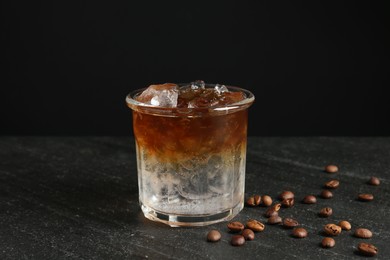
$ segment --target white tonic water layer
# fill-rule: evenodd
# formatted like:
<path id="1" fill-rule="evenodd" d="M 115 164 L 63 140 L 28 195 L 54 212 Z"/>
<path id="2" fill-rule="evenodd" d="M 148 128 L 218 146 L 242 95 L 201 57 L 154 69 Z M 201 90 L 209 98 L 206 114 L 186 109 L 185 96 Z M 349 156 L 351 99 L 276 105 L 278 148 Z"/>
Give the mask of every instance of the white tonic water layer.
<path id="1" fill-rule="evenodd" d="M 217 154 L 204 155 L 176 162 L 168 162 L 161 163 L 159 159 L 154 156 L 148 156 L 147 151 L 137 145 L 137 161 L 140 202 L 144 205 L 160 213 L 174 215 L 211 215 L 216 214 L 230 210 L 237 206 L 239 203 L 243 203 L 244 195 L 245 171 L 246 145 L 247 144 L 243 143 L 238 146 Z"/>

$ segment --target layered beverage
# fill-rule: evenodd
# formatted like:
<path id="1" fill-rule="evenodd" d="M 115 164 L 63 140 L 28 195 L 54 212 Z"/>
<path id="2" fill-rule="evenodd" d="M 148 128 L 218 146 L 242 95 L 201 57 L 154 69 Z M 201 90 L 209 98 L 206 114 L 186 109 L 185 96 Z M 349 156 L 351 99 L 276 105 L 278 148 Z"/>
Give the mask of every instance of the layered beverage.
<path id="1" fill-rule="evenodd" d="M 254 102 L 254 96 L 248 90 L 216 84 L 212 85 L 199 81 L 189 84 L 170 84 L 152 85 L 145 89 L 135 91 L 127 96 L 127 104 L 133 111 L 133 126 L 136 145 L 140 205 L 147 218 L 165 223 L 172 226 L 200 226 L 231 219 L 243 208 L 247 133 L 247 108 Z"/>

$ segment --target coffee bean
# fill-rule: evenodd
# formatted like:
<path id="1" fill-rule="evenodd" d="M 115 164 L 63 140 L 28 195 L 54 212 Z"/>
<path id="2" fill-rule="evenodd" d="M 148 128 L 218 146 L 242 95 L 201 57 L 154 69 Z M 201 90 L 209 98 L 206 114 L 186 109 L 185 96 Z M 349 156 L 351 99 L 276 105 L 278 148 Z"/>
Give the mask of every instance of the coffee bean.
<path id="1" fill-rule="evenodd" d="M 368 180 L 368 184 L 376 186 L 380 185 L 380 180 L 376 177 L 371 177 L 369 181 Z"/>
<path id="2" fill-rule="evenodd" d="M 323 208 L 322 208 L 319 213 L 319 216 L 323 217 L 327 217 L 331 216 L 333 212 L 332 209 L 333 208 L 327 207 Z"/>
<path id="3" fill-rule="evenodd" d="M 247 205 L 252 207 L 257 205 L 255 205 L 254 197 L 252 196 L 248 198 L 246 202 Z"/>
<path id="4" fill-rule="evenodd" d="M 317 201 L 316 197 L 313 195 L 308 195 L 304 197 L 303 202 L 303 203 L 308 204 L 315 204 Z"/>
<path id="5" fill-rule="evenodd" d="M 276 216 L 278 215 L 278 211 L 277 211 L 272 207 L 270 207 L 266 210 L 265 215 L 267 218 L 277 215 Z"/>
<path id="6" fill-rule="evenodd" d="M 246 240 L 254 240 L 255 236 L 254 232 L 250 229 L 244 229 L 242 233 L 241 234 L 245 239 Z"/>
<path id="7" fill-rule="evenodd" d="M 262 201 L 262 203 L 263 205 L 268 207 L 268 206 L 272 205 L 272 201 L 273 202 L 271 197 L 267 195 L 263 195 L 261 199 Z"/>
<path id="8" fill-rule="evenodd" d="M 246 202 L 247 205 L 252 207 L 257 206 L 260 204 L 261 200 L 261 196 L 257 195 L 256 195 L 249 197 Z"/>
<path id="9" fill-rule="evenodd" d="M 322 247 L 327 248 L 333 248 L 335 245 L 335 240 L 333 238 L 329 237 L 325 237 L 322 241 L 322 243 L 321 241 Z"/>
<path id="10" fill-rule="evenodd" d="M 333 197 L 333 193 L 331 191 L 327 190 L 323 190 L 320 195 L 321 197 L 325 199 L 329 199 Z"/>
<path id="11" fill-rule="evenodd" d="M 339 181 L 337 180 L 333 180 L 326 182 L 325 185 L 326 188 L 335 189 L 339 187 Z"/>
<path id="12" fill-rule="evenodd" d="M 230 230 L 230 231 L 234 232 L 238 232 L 244 230 L 245 226 L 240 222 L 236 221 L 232 222 L 231 222 L 227 224 L 227 226 Z"/>
<path id="13" fill-rule="evenodd" d="M 256 220 L 252 219 L 251 219 L 247 221 L 246 226 L 248 228 L 254 231 L 259 232 L 264 230 L 265 229 L 265 225 L 262 223 Z"/>
<path id="14" fill-rule="evenodd" d="M 286 199 L 282 200 L 281 205 L 284 207 L 292 207 L 294 204 L 294 198 L 288 198 L 290 199 Z"/>
<path id="15" fill-rule="evenodd" d="M 220 240 L 221 238 L 221 233 L 219 231 L 215 230 L 211 230 L 208 234 L 207 237 L 207 241 L 212 242 L 216 242 Z"/>
<path id="16" fill-rule="evenodd" d="M 306 229 L 298 227 L 299 228 L 294 228 L 292 234 L 294 237 L 299 238 L 303 238 L 307 237 L 307 233 L 308 234 L 306 230 Z"/>
<path id="17" fill-rule="evenodd" d="M 355 230 L 354 235 L 355 236 L 359 238 L 371 238 L 372 236 L 372 232 L 370 230 L 363 228 L 359 228 Z"/>
<path id="18" fill-rule="evenodd" d="M 282 218 L 277 215 L 273 215 L 275 216 L 270 216 L 272 217 L 268 218 L 268 222 L 267 223 L 272 225 L 274 224 L 278 224 L 282 222 Z"/>
<path id="19" fill-rule="evenodd" d="M 244 236 L 240 235 L 234 235 L 233 237 L 232 235 L 231 241 L 231 245 L 236 246 L 241 246 L 245 244 L 245 240 Z"/>
<path id="20" fill-rule="evenodd" d="M 347 221 L 343 220 L 345 221 L 340 221 L 338 225 L 344 230 L 351 230 L 351 224 Z"/>
<path id="21" fill-rule="evenodd" d="M 294 220 L 296 219 L 288 218 L 284 218 L 283 221 L 283 226 L 286 228 L 291 228 L 295 227 L 299 225 L 298 221 Z"/>
<path id="22" fill-rule="evenodd" d="M 340 234 L 342 229 L 341 228 L 341 227 L 335 224 L 326 224 L 324 227 L 324 232 L 329 235 L 336 236 Z"/>
<path id="23" fill-rule="evenodd" d="M 284 191 L 279 195 L 279 199 L 281 200 L 294 198 L 294 193 L 290 191 Z"/>
<path id="24" fill-rule="evenodd" d="M 255 196 L 254 194 L 254 202 L 256 206 L 257 206 L 261 204 L 261 196 L 256 194 Z"/>
<path id="25" fill-rule="evenodd" d="M 276 211 L 278 212 L 279 211 L 281 207 L 281 203 L 278 203 L 270 207 L 272 208 Z"/>
<path id="26" fill-rule="evenodd" d="M 359 200 L 362 201 L 369 202 L 367 201 L 372 201 L 374 198 L 375 197 L 371 194 L 363 193 L 364 194 L 359 194 L 358 197 Z"/>
<path id="27" fill-rule="evenodd" d="M 358 246 L 358 250 L 362 255 L 369 256 L 374 256 L 378 253 L 378 249 L 373 244 L 367 243 L 359 243 Z"/>
<path id="28" fill-rule="evenodd" d="M 335 165 L 327 165 L 325 168 L 325 172 L 330 173 L 334 173 L 338 172 L 338 167 Z"/>

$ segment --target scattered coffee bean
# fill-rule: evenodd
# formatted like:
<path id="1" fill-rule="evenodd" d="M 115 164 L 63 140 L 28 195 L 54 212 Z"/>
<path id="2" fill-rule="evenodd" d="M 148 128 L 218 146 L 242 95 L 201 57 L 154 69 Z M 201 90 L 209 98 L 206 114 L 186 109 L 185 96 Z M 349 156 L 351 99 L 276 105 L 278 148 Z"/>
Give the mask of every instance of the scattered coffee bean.
<path id="1" fill-rule="evenodd" d="M 321 241 L 322 247 L 327 248 L 333 248 L 335 245 L 335 240 L 333 238 L 329 237 L 325 237 L 322 241 L 322 243 Z"/>
<path id="2" fill-rule="evenodd" d="M 236 246 L 241 246 L 245 244 L 245 240 L 244 236 L 240 235 L 234 235 L 233 237 L 232 235 L 231 241 L 231 245 Z"/>
<path id="3" fill-rule="evenodd" d="M 247 221 L 246 226 L 248 228 L 254 231 L 259 232 L 264 230 L 265 229 L 265 225 L 262 223 L 256 220 L 252 219 L 251 219 Z"/>
<path id="4" fill-rule="evenodd" d="M 308 234 L 306 230 L 306 229 L 298 227 L 299 228 L 294 228 L 292 234 L 294 237 L 299 238 L 303 238 L 307 237 L 307 233 Z"/>
<path id="5" fill-rule="evenodd" d="M 242 233 L 241 234 L 245 239 L 246 240 L 254 240 L 255 236 L 254 232 L 250 229 L 244 229 Z"/>
<path id="6" fill-rule="evenodd" d="M 333 208 L 327 207 L 323 208 L 322 208 L 319 213 L 319 216 L 323 217 L 327 217 L 331 216 L 333 212 L 332 209 Z"/>
<path id="7" fill-rule="evenodd" d="M 342 229 L 341 228 L 341 227 L 335 224 L 326 224 L 324 227 L 324 232 L 329 235 L 336 236 L 340 234 Z"/>
<path id="8" fill-rule="evenodd" d="M 249 197 L 246 202 L 247 205 L 252 207 L 257 206 L 261 203 L 261 196 L 259 195 L 255 195 L 250 197 Z"/>
<path id="9" fill-rule="evenodd" d="M 272 207 L 270 207 L 266 210 L 265 215 L 267 218 L 277 215 L 276 216 L 278 215 L 278 211 L 277 211 Z"/>
<path id="10" fill-rule="evenodd" d="M 294 193 L 290 191 L 284 191 L 279 195 L 279 199 L 281 200 L 294 198 Z"/>
<path id="11" fill-rule="evenodd" d="M 358 197 L 359 200 L 362 201 L 369 202 L 367 201 L 372 201 L 374 198 L 375 197 L 371 194 L 363 193 L 364 194 L 359 194 Z"/>
<path id="12" fill-rule="evenodd" d="M 231 222 L 227 224 L 227 228 L 228 227 L 230 231 L 235 232 L 239 232 L 243 230 L 244 230 L 245 226 L 240 222 L 236 221 L 232 222 Z"/>
<path id="13" fill-rule="evenodd" d="M 261 196 L 256 194 L 255 196 L 254 194 L 254 202 L 256 206 L 257 206 L 261 204 Z"/>
<path id="14" fill-rule="evenodd" d="M 270 216 L 272 217 L 268 218 L 268 222 L 267 223 L 272 225 L 281 223 L 282 222 L 282 218 L 277 215 L 273 215 L 275 216 Z"/>
<path id="15" fill-rule="evenodd" d="M 247 205 L 252 207 L 257 205 L 255 205 L 254 197 L 252 196 L 248 198 L 246 202 Z"/>
<path id="16" fill-rule="evenodd" d="M 286 228 L 291 228 L 295 227 L 299 225 L 298 221 L 295 220 L 291 218 L 284 218 L 283 221 L 283 226 Z"/>
<path id="17" fill-rule="evenodd" d="M 207 237 L 207 241 L 212 242 L 216 242 L 220 240 L 221 238 L 221 233 L 219 231 L 215 230 L 211 230 L 208 234 Z"/>
<path id="18" fill-rule="evenodd" d="M 327 190 L 323 190 L 320 195 L 321 197 L 325 199 L 329 199 L 333 197 L 333 193 L 331 191 Z"/>
<path id="19" fill-rule="evenodd" d="M 292 207 L 294 204 L 294 198 L 288 198 L 290 199 L 286 199 L 282 200 L 281 205 L 284 207 Z"/>
<path id="20" fill-rule="evenodd" d="M 368 180 L 368 184 L 376 186 L 380 185 L 380 180 L 376 177 L 371 177 L 369 181 Z"/>
<path id="21" fill-rule="evenodd" d="M 262 203 L 263 205 L 268 207 L 268 206 L 272 205 L 272 201 L 273 202 L 271 197 L 267 195 L 263 195 L 261 199 L 262 201 Z"/>
<path id="22" fill-rule="evenodd" d="M 278 212 L 279 211 L 281 207 L 281 203 L 278 203 L 274 205 L 270 208 L 272 208 L 276 211 Z"/>
<path id="23" fill-rule="evenodd" d="M 340 221 L 338 225 L 344 230 L 351 230 L 351 224 L 347 221 L 343 220 L 345 221 Z"/>
<path id="24" fill-rule="evenodd" d="M 308 195 L 304 197 L 303 202 L 303 203 L 308 204 L 315 204 L 317 201 L 316 197 L 313 195 Z"/>
<path id="25" fill-rule="evenodd" d="M 327 165 L 325 168 L 325 172 L 330 173 L 334 173 L 338 172 L 338 167 L 335 165 Z"/>
<path id="26" fill-rule="evenodd" d="M 358 251 L 363 255 L 368 256 L 374 256 L 378 253 L 378 249 L 373 244 L 367 243 L 359 243 L 358 247 Z"/>
<path id="27" fill-rule="evenodd" d="M 354 236 L 358 237 L 359 238 L 371 238 L 372 236 L 372 232 L 370 230 L 363 228 L 359 228 L 355 230 Z"/>
<path id="28" fill-rule="evenodd" d="M 333 180 L 326 182 L 325 185 L 326 188 L 335 189 L 339 187 L 339 181 L 337 180 Z"/>

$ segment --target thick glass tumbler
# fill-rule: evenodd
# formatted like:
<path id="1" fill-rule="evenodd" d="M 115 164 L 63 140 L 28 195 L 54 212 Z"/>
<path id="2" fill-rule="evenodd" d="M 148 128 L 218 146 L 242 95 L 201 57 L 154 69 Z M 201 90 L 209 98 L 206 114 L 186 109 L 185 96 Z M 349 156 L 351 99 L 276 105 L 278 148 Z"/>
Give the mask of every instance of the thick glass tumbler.
<path id="1" fill-rule="evenodd" d="M 162 222 L 171 226 L 201 226 L 231 219 L 241 211 L 244 205 L 244 198 L 248 107 L 255 101 L 252 93 L 241 88 L 226 86 L 227 90 L 232 93 L 241 93 L 243 98 L 237 102 L 224 105 L 188 107 L 161 107 L 141 102 L 136 99 L 145 89 L 135 90 L 126 97 L 127 104 L 133 111 L 133 126 L 136 146 L 139 194 L 139 202 L 145 217 L 152 220 Z M 213 88 L 216 86 L 208 83 L 205 88 Z"/>

